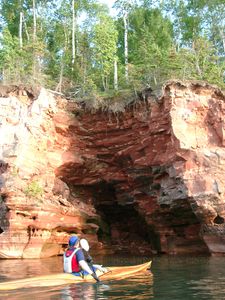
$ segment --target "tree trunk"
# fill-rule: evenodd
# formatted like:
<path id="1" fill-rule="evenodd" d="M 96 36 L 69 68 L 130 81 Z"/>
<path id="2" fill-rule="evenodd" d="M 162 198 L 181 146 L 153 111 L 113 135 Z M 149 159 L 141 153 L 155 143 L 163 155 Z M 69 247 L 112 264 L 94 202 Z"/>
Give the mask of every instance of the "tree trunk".
<path id="1" fill-rule="evenodd" d="M 222 40 L 224 53 L 225 53 L 225 36 L 224 31 L 220 29 L 220 31 L 219 29 L 220 35 Z"/>
<path id="2" fill-rule="evenodd" d="M 36 36 L 37 27 L 36 12 L 36 5 L 35 0 L 33 0 L 33 8 L 32 6 L 33 12 L 33 79 L 36 79 L 37 71 L 37 60 L 35 48 Z"/>
<path id="3" fill-rule="evenodd" d="M 76 52 L 75 47 L 75 21 L 76 23 L 75 18 L 75 1 L 73 0 L 72 3 L 72 69 L 73 71 L 75 60 L 75 50 Z"/>
<path id="4" fill-rule="evenodd" d="M 36 13 L 36 5 L 35 0 L 33 0 L 33 40 L 35 43 L 36 39 L 37 26 Z"/>
<path id="5" fill-rule="evenodd" d="M 102 80 L 102 85 L 105 92 L 106 90 L 106 84 L 105 77 L 104 73 L 101 74 Z"/>
<path id="6" fill-rule="evenodd" d="M 114 62 L 114 90 L 118 90 L 118 69 L 117 64 L 117 60 L 115 57 Z"/>
<path id="7" fill-rule="evenodd" d="M 23 44 L 22 32 L 23 24 L 23 12 L 20 12 L 20 16 L 19 29 L 19 44 L 21 50 L 23 46 Z"/>
<path id="8" fill-rule="evenodd" d="M 128 13 L 126 12 L 124 12 L 123 20 L 124 22 L 124 47 L 125 63 L 125 78 L 127 85 L 129 81 L 128 61 Z"/>
<path id="9" fill-rule="evenodd" d="M 60 68 L 60 74 L 59 81 L 55 89 L 55 91 L 62 93 L 60 92 L 62 92 L 62 88 L 63 78 L 65 63 L 64 62 L 64 58 L 68 49 L 68 43 L 69 45 L 68 38 L 67 28 L 65 24 L 63 25 L 64 35 L 64 46 L 62 55 L 61 59 Z"/>
<path id="10" fill-rule="evenodd" d="M 64 55 L 62 55 L 60 70 L 60 74 L 59 83 L 58 82 L 56 89 L 54 90 L 61 93 L 62 91 L 62 85 L 63 77 L 64 67 L 64 63 L 63 61 Z"/>
<path id="11" fill-rule="evenodd" d="M 30 41 L 30 38 L 27 26 L 24 16 L 23 14 L 24 29 L 25 27 L 25 33 L 27 37 L 27 41 Z"/>
<path id="12" fill-rule="evenodd" d="M 108 82 L 108 76 L 105 76 L 105 91 L 108 91 L 109 87 Z"/>

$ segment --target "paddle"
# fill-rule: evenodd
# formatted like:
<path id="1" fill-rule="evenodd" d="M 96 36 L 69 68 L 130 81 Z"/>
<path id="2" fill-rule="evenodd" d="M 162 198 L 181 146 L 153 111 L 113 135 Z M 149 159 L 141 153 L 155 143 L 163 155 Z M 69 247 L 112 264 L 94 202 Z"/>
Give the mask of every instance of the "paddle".
<path id="1" fill-rule="evenodd" d="M 88 254 L 89 248 L 89 244 L 87 240 L 83 238 L 80 240 L 80 241 L 81 248 L 84 249 Z"/>
<path id="2" fill-rule="evenodd" d="M 83 250 L 85 250 L 85 251 L 87 254 L 87 262 L 90 263 L 91 266 L 94 272 L 94 269 L 92 263 L 92 259 L 89 253 L 89 244 L 87 240 L 85 239 L 81 239 L 80 242 L 80 244 Z"/>
<path id="3" fill-rule="evenodd" d="M 90 249 L 88 241 L 86 239 L 82 238 L 80 241 L 80 244 L 81 248 L 85 250 L 87 254 L 87 256 L 88 262 L 91 267 L 93 271 L 97 278 L 97 275 L 95 271 L 95 269 L 92 263 L 92 259 L 89 253 L 89 249 Z"/>
<path id="4" fill-rule="evenodd" d="M 80 240 L 80 245 L 83 250 L 85 250 L 85 251 L 87 255 L 87 257 L 89 261 L 90 266 L 92 269 L 94 273 L 98 279 L 104 274 L 107 273 L 111 272 L 111 271 L 107 269 L 107 271 L 101 271 L 104 273 L 101 275 L 97 276 L 96 271 L 95 273 L 95 269 L 92 263 L 92 259 L 89 253 L 89 244 L 87 240 L 83 238 L 83 239 Z M 98 281 L 97 283 L 101 285 L 101 286 L 107 288 L 108 290 L 109 286 L 104 284 L 103 281 Z"/>

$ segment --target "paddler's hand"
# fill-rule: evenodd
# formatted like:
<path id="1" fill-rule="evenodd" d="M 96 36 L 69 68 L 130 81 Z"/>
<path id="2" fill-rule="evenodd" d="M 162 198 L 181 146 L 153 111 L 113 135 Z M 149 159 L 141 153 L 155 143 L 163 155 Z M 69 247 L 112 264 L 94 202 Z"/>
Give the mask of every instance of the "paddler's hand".
<path id="1" fill-rule="evenodd" d="M 97 281 L 95 282 L 100 282 L 100 281 L 96 274 L 94 273 L 91 274 L 91 276 Z"/>
<path id="2" fill-rule="evenodd" d="M 93 263 L 93 260 L 91 256 L 89 255 L 86 260 L 88 264 L 89 263 Z"/>

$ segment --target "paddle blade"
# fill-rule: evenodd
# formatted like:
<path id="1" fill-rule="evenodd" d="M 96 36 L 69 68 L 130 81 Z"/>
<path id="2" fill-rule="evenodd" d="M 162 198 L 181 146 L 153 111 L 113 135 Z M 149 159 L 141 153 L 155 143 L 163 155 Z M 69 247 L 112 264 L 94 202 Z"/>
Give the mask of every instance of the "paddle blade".
<path id="1" fill-rule="evenodd" d="M 80 245 L 82 248 L 83 249 L 87 252 L 89 251 L 89 244 L 87 240 L 85 239 L 81 239 L 80 241 Z"/>

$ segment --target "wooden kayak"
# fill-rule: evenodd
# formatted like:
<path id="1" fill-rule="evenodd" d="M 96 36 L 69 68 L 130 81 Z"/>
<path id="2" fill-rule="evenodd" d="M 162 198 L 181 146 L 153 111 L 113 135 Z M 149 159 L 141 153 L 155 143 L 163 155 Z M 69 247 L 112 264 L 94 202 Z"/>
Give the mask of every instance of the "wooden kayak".
<path id="1" fill-rule="evenodd" d="M 4 282 L 0 283 L 0 290 L 11 290 L 23 288 L 36 287 L 45 287 L 62 285 L 75 283 L 82 282 L 96 282 L 91 275 L 84 276 L 84 278 L 70 274 L 64 273 L 60 273 L 58 274 L 54 274 L 35 277 L 30 278 L 11 281 Z M 134 274 L 145 271 L 151 267 L 151 261 L 139 265 L 127 266 L 110 267 L 106 268 L 107 272 L 103 273 L 98 270 L 96 272 L 101 281 L 112 280 L 117 280 L 125 278 L 130 277 Z"/>

